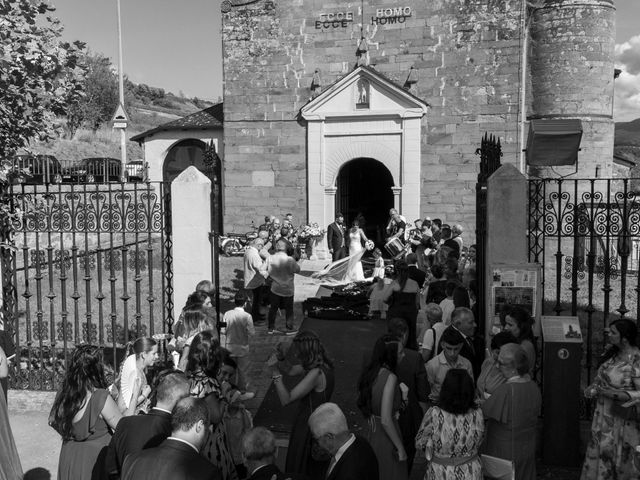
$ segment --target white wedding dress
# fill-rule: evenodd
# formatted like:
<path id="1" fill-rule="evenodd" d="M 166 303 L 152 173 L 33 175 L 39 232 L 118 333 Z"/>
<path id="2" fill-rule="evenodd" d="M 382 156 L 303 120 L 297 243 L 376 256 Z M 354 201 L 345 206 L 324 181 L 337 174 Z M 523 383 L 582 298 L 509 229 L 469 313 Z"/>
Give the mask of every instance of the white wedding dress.
<path id="1" fill-rule="evenodd" d="M 361 259 L 365 252 L 363 245 L 363 237 L 360 230 L 353 232 L 349 231 L 349 256 L 334 262 L 329 265 L 322 270 L 313 274 L 312 278 L 320 280 L 325 284 L 330 284 L 337 285 L 361 281 L 365 281 Z"/>
<path id="2" fill-rule="evenodd" d="M 365 281 L 361 259 L 364 253 L 364 249 L 362 243 L 362 237 L 360 231 L 350 232 L 349 235 L 350 242 L 349 247 L 349 263 L 345 279 L 350 282 L 361 281 Z"/>

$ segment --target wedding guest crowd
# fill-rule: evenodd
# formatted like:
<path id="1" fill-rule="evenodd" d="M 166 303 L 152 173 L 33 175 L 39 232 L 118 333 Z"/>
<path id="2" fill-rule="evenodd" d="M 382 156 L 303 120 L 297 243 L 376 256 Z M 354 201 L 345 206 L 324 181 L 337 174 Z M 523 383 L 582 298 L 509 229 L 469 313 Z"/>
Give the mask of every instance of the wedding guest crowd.
<path id="1" fill-rule="evenodd" d="M 458 478 L 481 480 L 492 457 L 509 465 L 517 479 L 536 479 L 535 444 L 541 397 L 533 376 L 537 356 L 531 318 L 526 310 L 513 308 L 504 311 L 504 330 L 493 337 L 486 355 L 474 312 L 473 278 L 475 265 L 470 248 L 465 256 L 461 227 L 443 225 L 438 219 L 417 221 L 408 233 L 406 220 L 392 210 L 388 228 L 390 236 L 409 239 L 411 252 L 394 261 L 394 277 L 387 283 L 378 275 L 371 292 L 378 294 L 375 312 L 385 313 L 387 332 L 370 345 L 356 385 L 351 388 L 364 423 L 362 434 L 351 433 L 340 401 L 332 401 L 336 380 L 341 374 L 316 332 L 295 329 L 293 310 L 294 276 L 301 269 L 283 234 L 277 238 L 259 235 L 246 251 L 244 261 L 244 285 L 251 295 L 251 307 L 243 291 L 235 293 L 233 309 L 225 313 L 220 325 L 211 311 L 212 284 L 204 284 L 188 298 L 167 348 L 178 358 L 157 374 L 159 339 L 141 337 L 131 343 L 113 385 L 107 385 L 100 348 L 81 344 L 74 350 L 50 415 L 50 424 L 63 438 L 58 474 L 59 479 L 285 479 L 300 480 L 407 479 L 419 463 L 427 480 Z M 636 324 L 623 318 L 610 324 L 611 346 L 587 395 L 598 401 L 583 478 L 631 478 L 627 460 L 640 440 L 636 421 L 613 412 L 625 401 L 640 399 L 640 351 L 636 345 Z M 274 333 L 277 310 L 284 309 L 285 329 L 294 336 L 287 349 L 280 343 L 265 363 L 276 395 L 283 407 L 294 406 L 284 469 L 278 467 L 275 435 L 262 425 L 256 425 L 243 403 L 254 395 L 248 391 L 250 340 L 264 313 L 263 298 L 269 292 L 268 333 Z M 267 218 L 261 231 L 271 234 L 277 219 Z M 417 321 L 419 309 L 424 311 L 426 323 L 420 330 Z M 284 376 L 296 377 L 295 383 L 285 383 Z M 0 349 L 0 377 L 3 356 Z M 383 297 L 388 308 L 380 307 Z"/>

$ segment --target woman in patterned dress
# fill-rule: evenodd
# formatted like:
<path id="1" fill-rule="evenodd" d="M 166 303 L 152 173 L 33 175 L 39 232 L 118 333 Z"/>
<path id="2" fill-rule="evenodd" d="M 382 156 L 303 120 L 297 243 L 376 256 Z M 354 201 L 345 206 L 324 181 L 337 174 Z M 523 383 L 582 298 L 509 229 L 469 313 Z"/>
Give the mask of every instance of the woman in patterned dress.
<path id="1" fill-rule="evenodd" d="M 416 448 L 424 452 L 427 462 L 424 480 L 482 480 L 482 467 L 477 453 L 482 441 L 484 430 L 484 421 L 482 412 L 476 405 L 474 401 L 475 394 L 473 380 L 464 369 L 452 369 L 447 372 L 442 385 L 438 403 L 429 409 L 425 415 L 416 438 Z"/>
<path id="2" fill-rule="evenodd" d="M 640 350 L 637 345 L 637 326 L 629 319 L 621 319 L 611 323 L 608 332 L 610 347 L 603 356 L 604 361 L 599 368 L 595 380 L 585 391 L 585 397 L 596 399 L 596 407 L 592 424 L 591 439 L 588 444 L 581 477 L 582 480 L 610 479 L 625 480 L 640 478 L 640 473 L 633 463 L 634 450 L 640 443 L 640 425 L 637 405 L 634 411 L 627 413 L 620 405 L 631 400 L 640 400 Z"/>
<path id="3" fill-rule="evenodd" d="M 197 334 L 193 340 L 189 351 L 186 371 L 191 383 L 191 395 L 200 398 L 204 398 L 209 408 L 211 425 L 208 438 L 200 453 L 221 470 L 223 480 L 238 480 L 238 476 L 229 447 L 223 422 L 223 417 L 226 406 L 223 389 L 216 378 L 220 365 L 220 348 L 218 342 L 213 336 L 211 332 L 206 331 Z"/>

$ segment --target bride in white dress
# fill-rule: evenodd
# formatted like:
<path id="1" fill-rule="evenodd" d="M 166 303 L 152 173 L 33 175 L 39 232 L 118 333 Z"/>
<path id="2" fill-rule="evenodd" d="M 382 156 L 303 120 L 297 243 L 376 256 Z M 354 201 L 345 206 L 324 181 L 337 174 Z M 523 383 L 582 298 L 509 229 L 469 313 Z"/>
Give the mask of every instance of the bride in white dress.
<path id="1" fill-rule="evenodd" d="M 349 256 L 332 263 L 322 270 L 312 275 L 312 277 L 321 280 L 327 284 L 342 284 L 365 280 L 361 259 L 365 252 L 364 245 L 368 240 L 356 219 L 349 231 Z"/>
<path id="2" fill-rule="evenodd" d="M 347 272 L 345 276 L 345 280 L 352 282 L 365 280 L 361 259 L 364 253 L 364 243 L 368 240 L 362 229 L 359 226 L 359 222 L 356 220 L 349 231 L 349 237 L 350 241 L 349 246 L 349 259 Z"/>

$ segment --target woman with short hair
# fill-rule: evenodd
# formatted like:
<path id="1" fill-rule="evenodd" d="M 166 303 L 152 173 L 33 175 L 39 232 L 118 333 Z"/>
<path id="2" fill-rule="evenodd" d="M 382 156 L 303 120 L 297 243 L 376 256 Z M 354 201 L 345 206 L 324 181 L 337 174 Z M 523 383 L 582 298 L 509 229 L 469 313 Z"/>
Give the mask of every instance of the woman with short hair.
<path id="1" fill-rule="evenodd" d="M 473 380 L 467 371 L 462 369 L 452 369 L 447 372 L 441 388 L 437 404 L 429 409 L 425 415 L 416 438 L 416 448 L 424 452 L 427 462 L 424 480 L 444 480 L 462 478 L 472 480 L 482 480 L 482 467 L 477 453 L 483 439 L 484 423 L 482 411 L 476 406 Z"/>
<path id="2" fill-rule="evenodd" d="M 501 346 L 497 361 L 500 371 L 507 381 L 498 387 L 482 405 L 482 411 L 487 422 L 485 439 L 482 449 L 482 453 L 515 462 L 515 478 L 519 480 L 535 480 L 536 476 L 535 451 L 537 424 L 541 406 L 541 395 L 538 387 L 528 374 L 530 369 L 528 356 L 522 346 L 512 343 Z"/>
<path id="3" fill-rule="evenodd" d="M 490 353 L 481 366 L 481 371 L 477 381 L 477 390 L 478 398 L 483 401 L 490 397 L 493 392 L 501 385 L 506 382 L 506 378 L 502 374 L 498 362 L 499 353 L 502 346 L 511 343 L 517 343 L 516 339 L 509 331 L 502 331 L 493 336 L 490 343 Z"/>

